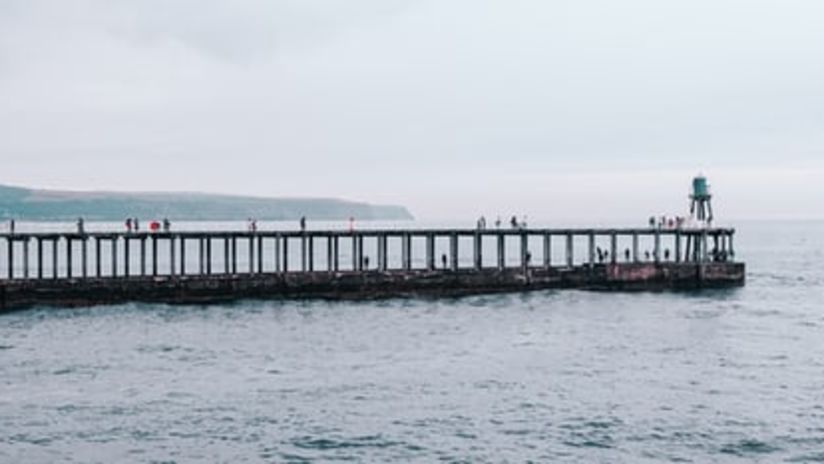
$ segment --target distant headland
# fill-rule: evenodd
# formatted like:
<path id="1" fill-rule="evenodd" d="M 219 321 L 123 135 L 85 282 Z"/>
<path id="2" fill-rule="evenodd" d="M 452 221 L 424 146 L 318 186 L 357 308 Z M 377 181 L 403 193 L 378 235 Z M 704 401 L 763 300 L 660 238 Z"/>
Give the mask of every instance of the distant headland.
<path id="1" fill-rule="evenodd" d="M 177 220 L 207 220 L 214 221 L 253 218 L 260 220 L 293 220 L 304 216 L 318 220 L 341 220 L 353 217 L 359 220 L 409 220 L 414 218 L 404 206 L 381 205 L 327 198 L 272 198 L 196 193 L 88 192 L 45 190 L 0 185 L 0 219 L 66 221 L 75 220 L 79 217 L 94 221 L 119 221 L 126 217 L 156 218 L 167 217 Z"/>

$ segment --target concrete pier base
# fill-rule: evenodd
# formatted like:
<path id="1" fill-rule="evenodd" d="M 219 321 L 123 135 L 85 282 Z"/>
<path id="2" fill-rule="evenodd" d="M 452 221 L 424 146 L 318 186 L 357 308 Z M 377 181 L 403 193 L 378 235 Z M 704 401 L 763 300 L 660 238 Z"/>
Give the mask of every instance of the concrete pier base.
<path id="1" fill-rule="evenodd" d="M 682 290 L 742 286 L 745 280 L 745 265 L 741 263 L 621 263 L 558 268 L 532 267 L 527 268 L 438 270 L 397 270 L 366 272 L 308 272 L 268 273 L 249 275 L 224 274 L 210 275 L 168 275 L 152 277 L 118 278 L 64 278 L 53 280 L 20 279 L 0 282 L 0 312 L 36 306 L 57 306 L 61 307 L 115 304 L 135 301 L 178 304 L 228 301 L 243 299 L 366 299 L 429 296 L 433 297 L 550 289 L 574 289 L 616 291 L 649 291 Z"/>

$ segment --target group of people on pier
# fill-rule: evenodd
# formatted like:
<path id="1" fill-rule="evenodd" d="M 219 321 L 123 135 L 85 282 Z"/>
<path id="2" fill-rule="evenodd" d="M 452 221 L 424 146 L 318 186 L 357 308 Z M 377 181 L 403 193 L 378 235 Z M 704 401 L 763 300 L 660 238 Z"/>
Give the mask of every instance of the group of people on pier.
<path id="1" fill-rule="evenodd" d="M 522 220 L 518 220 L 517 216 L 512 215 L 509 222 L 512 229 L 527 229 L 527 218 L 525 215 Z M 481 216 L 476 222 L 476 229 L 481 230 L 487 229 L 487 221 L 485 216 Z M 494 222 L 495 229 L 500 229 L 502 225 L 502 221 L 499 215 Z"/>
<path id="2" fill-rule="evenodd" d="M 162 221 L 153 220 L 149 222 L 148 228 L 150 232 L 160 232 L 161 230 L 164 232 L 170 232 L 172 226 L 171 221 L 167 218 L 163 218 Z M 128 233 L 136 232 L 140 232 L 140 222 L 138 218 L 130 218 L 125 219 L 125 228 Z"/>

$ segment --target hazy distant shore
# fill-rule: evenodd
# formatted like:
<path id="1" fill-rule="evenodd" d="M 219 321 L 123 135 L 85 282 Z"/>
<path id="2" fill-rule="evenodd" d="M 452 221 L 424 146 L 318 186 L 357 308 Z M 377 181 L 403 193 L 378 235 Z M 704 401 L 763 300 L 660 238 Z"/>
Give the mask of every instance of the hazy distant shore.
<path id="1" fill-rule="evenodd" d="M 388 205 L 376 205 L 368 203 L 326 198 L 266 198 L 197 193 L 162 193 L 78 192 L 39 190 L 17 187 L 0 186 L 0 220 L 65 221 L 82 217 L 88 220 L 105 221 L 117 221 L 127 217 L 155 218 L 164 217 L 190 221 L 220 221 L 253 218 L 260 220 L 292 220 L 303 216 L 319 220 L 336 220 L 354 218 L 361 220 L 408 220 L 414 217 L 404 206 Z"/>

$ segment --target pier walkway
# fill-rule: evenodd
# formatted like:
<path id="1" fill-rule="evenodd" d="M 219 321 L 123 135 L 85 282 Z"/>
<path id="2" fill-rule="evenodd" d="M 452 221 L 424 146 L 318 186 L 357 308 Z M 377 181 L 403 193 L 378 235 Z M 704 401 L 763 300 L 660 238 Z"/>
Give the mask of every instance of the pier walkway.
<path id="1" fill-rule="evenodd" d="M 253 298 L 365 298 L 414 295 L 451 295 L 553 288 L 577 288 L 611 290 L 655 290 L 744 285 L 744 265 L 734 261 L 734 229 L 631 229 L 426 229 L 271 231 L 28 233 L 0 234 L 0 310 L 40 305 L 68 306 L 133 301 L 190 302 Z"/>

